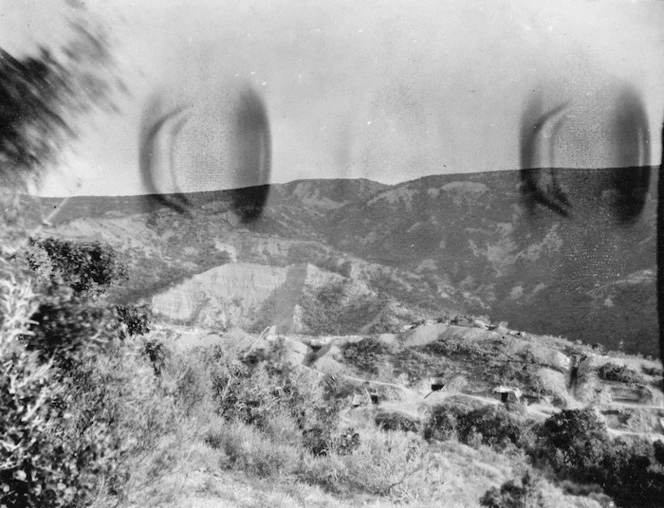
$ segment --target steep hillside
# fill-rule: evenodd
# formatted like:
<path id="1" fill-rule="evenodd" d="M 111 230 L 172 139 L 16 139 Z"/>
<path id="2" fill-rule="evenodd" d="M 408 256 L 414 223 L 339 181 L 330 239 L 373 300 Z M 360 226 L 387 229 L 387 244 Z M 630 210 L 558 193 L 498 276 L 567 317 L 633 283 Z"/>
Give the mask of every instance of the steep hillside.
<path id="1" fill-rule="evenodd" d="M 578 192 L 578 170 L 557 170 L 558 179 L 573 206 L 569 219 L 542 208 L 530 215 L 519 197 L 519 173 L 507 171 L 461 175 L 439 175 L 391 186 L 363 180 L 311 180 L 271 186 L 268 202 L 259 221 L 243 225 L 233 211 L 230 192 L 190 194 L 191 218 L 157 206 L 142 197 L 72 198 L 54 220 L 56 226 L 41 233 L 105 240 L 121 251 L 130 268 L 129 281 L 115 292 L 119 299 L 148 299 L 176 284 L 187 284 L 187 279 L 229 263 L 288 269 L 307 263 L 366 288 L 367 301 L 353 303 L 360 313 L 363 304 L 368 319 L 352 319 L 358 330 L 389 321 L 389 311 L 414 318 L 448 316 L 456 312 L 487 315 L 496 321 L 508 321 L 513 328 L 558 335 L 629 352 L 657 355 L 657 324 L 655 316 L 655 200 L 650 192 L 642 218 L 629 225 L 618 225 L 610 205 L 615 201 L 610 188 L 596 188 L 590 197 Z M 264 298 L 244 296 L 243 316 L 258 314 Z M 584 177 L 601 181 L 601 170 L 585 170 Z M 55 200 L 42 200 L 42 214 L 54 207 Z M 317 295 L 323 287 L 304 293 Z M 256 268 L 257 276 L 268 269 Z"/>
<path id="2" fill-rule="evenodd" d="M 551 333 L 634 352 L 657 354 L 657 324 L 655 316 L 655 222 L 656 204 L 651 191 L 642 219 L 623 227 L 615 221 L 611 207 L 611 193 L 605 190 L 589 197 L 580 194 L 570 181 L 578 171 L 560 170 L 557 175 L 574 206 L 571 218 L 563 218 L 541 208 L 532 217 L 520 200 L 518 174 L 514 172 L 426 177 L 385 190 L 366 202 L 351 205 L 337 212 L 336 226 L 330 235 L 331 243 L 366 259 L 414 271 L 425 277 L 432 287 L 451 286 L 461 291 L 463 305 L 470 312 L 485 313 L 497 320 L 505 320 L 515 327 L 541 333 Z"/>

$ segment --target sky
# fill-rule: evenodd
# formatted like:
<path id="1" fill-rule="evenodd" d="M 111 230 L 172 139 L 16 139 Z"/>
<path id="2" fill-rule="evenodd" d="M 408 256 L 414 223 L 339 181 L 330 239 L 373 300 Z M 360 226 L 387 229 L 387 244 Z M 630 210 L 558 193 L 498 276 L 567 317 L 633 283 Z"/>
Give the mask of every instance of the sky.
<path id="1" fill-rule="evenodd" d="M 78 0 L 0 0 L 0 47 L 17 54 L 31 51 L 37 44 L 56 44 L 67 36 L 64 14 L 75 5 L 82 2 L 109 32 L 118 70 L 130 93 L 117 98 L 120 114 L 98 115 L 82 124 L 83 135 L 39 192 L 43 195 L 135 194 L 143 192 L 138 165 L 139 131 L 146 104 L 156 96 L 171 107 L 186 106 L 191 113 L 174 146 L 173 167 L 182 191 L 207 190 L 235 187 L 239 181 L 233 156 L 232 115 L 243 90 L 249 85 L 262 97 L 270 120 L 272 144 L 272 172 L 268 184 L 304 178 L 367 178 L 391 184 L 431 174 L 518 169 L 519 159 L 519 124 L 525 103 L 537 92 L 549 107 L 567 103 L 567 138 L 567 147 L 555 158 L 559 166 L 592 167 L 612 165 L 611 150 L 602 134 L 621 90 L 628 86 L 643 100 L 651 133 L 651 162 L 660 163 L 660 130 L 664 109 L 664 1 L 419 0 L 242 0 L 112 0 L 89 2 Z"/>

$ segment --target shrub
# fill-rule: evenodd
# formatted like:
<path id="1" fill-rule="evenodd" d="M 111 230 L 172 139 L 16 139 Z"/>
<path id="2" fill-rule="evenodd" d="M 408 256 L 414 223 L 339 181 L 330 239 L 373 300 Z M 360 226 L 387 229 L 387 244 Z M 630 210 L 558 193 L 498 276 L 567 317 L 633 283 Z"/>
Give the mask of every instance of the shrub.
<path id="1" fill-rule="evenodd" d="M 66 369 L 79 359 L 83 349 L 93 347 L 99 349 L 117 337 L 115 316 L 108 306 L 100 302 L 93 302 L 86 298 L 78 296 L 61 288 L 49 295 L 41 298 L 36 310 L 30 318 L 32 322 L 27 333 L 21 337 L 29 350 L 38 351 L 42 361 L 53 359 L 58 366 Z"/>
<path id="2" fill-rule="evenodd" d="M 520 481 L 521 485 L 517 485 L 513 480 L 508 481 L 501 485 L 500 489 L 494 487 L 488 490 L 480 500 L 480 505 L 491 508 L 534 508 L 544 506 L 544 500 L 541 491 L 537 488 L 537 483 L 529 473 L 525 473 Z"/>
<path id="3" fill-rule="evenodd" d="M 377 427 L 383 430 L 392 431 L 415 432 L 419 432 L 421 426 L 419 421 L 415 418 L 411 416 L 397 412 L 381 412 L 375 416 L 374 421 Z"/>
<path id="4" fill-rule="evenodd" d="M 645 381 L 642 375 L 625 366 L 609 362 L 600 366 L 597 372 L 600 378 L 608 381 L 612 381 L 629 384 L 643 384 Z"/>
<path id="5" fill-rule="evenodd" d="M 48 506 L 72 506 L 88 502 L 97 493 L 100 480 L 113 481 L 118 470 L 112 434 L 96 427 L 91 434 L 75 425 L 69 401 L 73 395 L 66 390 L 72 385 L 63 382 L 65 376 L 48 362 L 39 359 L 37 353 L 29 351 L 21 337 L 30 337 L 29 318 L 34 312 L 37 303 L 27 281 L 18 279 L 9 271 L 8 277 L 0 279 L 0 300 L 2 320 L 0 324 L 0 435 L 0 490 L 3 494 L 3 502 L 7 507 Z M 94 415 L 94 408 L 89 408 L 88 415 Z"/>
<path id="6" fill-rule="evenodd" d="M 491 384 L 505 384 L 512 386 L 519 387 L 531 394 L 537 396 L 552 394 L 542 381 L 537 371 L 538 369 L 537 365 L 529 362 L 520 362 L 504 360 L 497 362 L 487 362 L 485 369 L 485 379 Z"/>
<path id="7" fill-rule="evenodd" d="M 277 477 L 293 474 L 299 466 L 299 460 L 300 450 L 290 444 L 285 444 L 274 441 L 254 427 L 237 420 L 233 421 L 227 421 L 219 428 L 207 434 L 204 439 L 209 446 L 223 452 L 220 465 L 225 468 L 234 468 L 259 477 Z"/>
<path id="8" fill-rule="evenodd" d="M 165 367 L 170 356 L 170 352 L 166 347 L 164 343 L 157 339 L 147 339 L 142 343 L 141 354 L 148 359 L 152 366 L 156 376 L 160 376 L 162 371 Z"/>
<path id="9" fill-rule="evenodd" d="M 424 488 L 421 476 L 426 476 L 426 454 L 422 440 L 418 435 L 395 432 L 379 433 L 363 434 L 359 447 L 347 456 L 332 455 L 310 459 L 305 458 L 300 476 L 307 481 L 321 486 L 335 493 L 346 493 L 350 491 L 361 492 L 381 496 L 401 497 L 413 499 L 415 495 L 421 500 Z M 404 492 L 411 495 L 403 496 Z"/>
<path id="10" fill-rule="evenodd" d="M 601 485 L 604 489 L 621 507 L 650 507 L 661 506 L 661 500 L 664 495 L 664 448 L 660 443 L 654 444 L 645 440 L 625 441 L 621 439 L 611 440 L 604 425 L 592 410 L 566 410 L 547 419 L 543 424 L 536 426 L 535 432 L 540 439 L 529 451 L 536 463 L 549 465 L 560 479 L 571 479 L 580 483 Z"/>
<path id="11" fill-rule="evenodd" d="M 149 305 L 144 304 L 142 305 L 116 305 L 115 308 L 119 322 L 126 327 L 126 332 L 129 336 L 144 335 L 150 332 L 151 309 Z"/>
<path id="12" fill-rule="evenodd" d="M 270 420 L 277 417 L 292 419 L 300 432 L 302 445 L 315 454 L 326 454 L 331 446 L 337 426 L 340 408 L 337 400 L 325 400 L 325 388 L 316 374 L 306 369 L 285 367 L 281 368 L 262 363 L 252 368 L 237 362 L 213 373 L 213 388 L 219 414 L 229 420 L 238 420 L 262 430 L 268 429 Z"/>
<path id="13" fill-rule="evenodd" d="M 447 361 L 443 358 L 433 356 L 417 351 L 412 348 L 404 348 L 393 356 L 395 370 L 406 373 L 410 382 L 414 382 L 429 376 L 434 372 L 444 372 L 448 366 Z"/>
<path id="14" fill-rule="evenodd" d="M 333 441 L 331 449 L 336 455 L 350 455 L 358 449 L 361 443 L 360 437 L 359 433 L 355 432 L 354 428 L 350 427 L 345 429 L 333 437 Z"/>
<path id="15" fill-rule="evenodd" d="M 456 437 L 457 419 L 460 414 L 462 414 L 462 410 L 456 406 L 450 406 L 445 405 L 434 408 L 425 424 L 423 433 L 424 437 L 427 441 L 444 441 L 452 439 Z"/>
<path id="16" fill-rule="evenodd" d="M 344 326 L 344 322 L 343 315 L 347 289 L 347 281 L 330 282 L 318 290 L 316 294 L 311 297 L 304 298 L 299 302 L 304 311 L 303 318 L 304 323 L 312 333 L 329 334 L 341 333 Z"/>
<path id="17" fill-rule="evenodd" d="M 357 342 L 350 342 L 345 345 L 343 349 L 343 356 L 347 363 L 352 365 L 359 370 L 365 373 L 376 375 L 379 373 L 379 367 L 391 358 L 394 349 L 386 345 L 374 338 L 366 338 Z"/>
<path id="18" fill-rule="evenodd" d="M 40 240 L 30 239 L 26 255 L 30 267 L 44 279 L 58 285 L 62 284 L 69 287 L 77 294 L 88 293 L 92 294 L 104 292 L 113 282 L 121 280 L 126 277 L 126 268 L 118 259 L 112 248 L 103 245 L 98 242 L 86 243 L 63 240 L 55 238 L 45 238 Z"/>
<path id="19" fill-rule="evenodd" d="M 533 455 L 535 459 L 543 458 L 547 460 L 558 474 L 564 477 L 572 477 L 579 482 L 594 483 L 602 483 L 605 474 L 599 464 L 609 443 L 609 438 L 606 427 L 592 409 L 585 410 L 564 410 L 550 417 L 541 424 L 534 427 L 534 431 L 539 439 L 536 451 Z"/>
<path id="20" fill-rule="evenodd" d="M 433 411 L 425 425 L 424 434 L 425 439 L 443 441 L 456 437 L 464 444 L 474 445 L 482 443 L 499 449 L 503 449 L 511 444 L 522 449 L 529 441 L 530 430 L 522 423 L 518 421 L 505 409 L 501 406 L 487 406 L 468 411 L 454 406 L 440 406 Z"/>
<path id="21" fill-rule="evenodd" d="M 88 504 L 100 494 L 122 498 L 128 477 L 130 461 L 153 444 L 173 420 L 173 398 L 156 381 L 148 363 L 142 360 L 138 346 L 119 342 L 116 314 L 104 301 L 89 293 L 77 293 L 61 284 L 40 284 L 46 294 L 33 294 L 29 275 L 22 271 L 19 260 L 3 271 L 0 280 L 0 411 L 0 491 L 6 506 L 78 506 Z"/>
<path id="22" fill-rule="evenodd" d="M 518 447 L 522 447 L 524 442 L 524 437 L 525 431 L 520 423 L 515 420 L 506 409 L 500 406 L 487 406 L 457 416 L 457 433 L 460 441 L 465 443 L 469 442 L 473 434 L 477 433 L 481 437 L 481 441 L 487 445 L 502 449 L 510 443 Z"/>

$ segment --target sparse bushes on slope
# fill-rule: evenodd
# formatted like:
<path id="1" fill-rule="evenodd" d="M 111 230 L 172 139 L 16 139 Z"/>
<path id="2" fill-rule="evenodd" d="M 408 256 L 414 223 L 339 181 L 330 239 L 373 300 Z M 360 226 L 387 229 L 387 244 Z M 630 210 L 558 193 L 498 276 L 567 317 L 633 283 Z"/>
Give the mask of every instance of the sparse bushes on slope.
<path id="1" fill-rule="evenodd" d="M 642 440 L 627 441 L 620 439 L 611 439 L 604 425 L 592 410 L 565 410 L 551 417 L 534 429 L 538 439 L 529 452 L 536 464 L 545 464 L 551 467 L 559 479 L 570 479 L 583 484 L 598 484 L 622 507 L 652 507 L 661 506 L 661 501 L 664 497 L 664 447 L 660 444 Z"/>
<path id="2" fill-rule="evenodd" d="M 424 427 L 424 437 L 429 441 L 444 441 L 457 437 L 461 443 L 473 445 L 481 443 L 501 450 L 511 445 L 522 448 L 530 441 L 528 424 L 518 420 L 502 406 L 487 406 L 472 410 L 466 411 L 456 406 L 440 406 L 434 409 Z"/>
<path id="3" fill-rule="evenodd" d="M 222 451 L 221 467 L 232 469 L 237 469 L 262 478 L 271 477 L 281 477 L 294 475 L 299 470 L 301 449 L 292 443 L 275 441 L 272 437 L 262 432 L 255 427 L 237 420 L 227 422 L 205 436 L 205 442 L 211 447 Z"/>
<path id="4" fill-rule="evenodd" d="M 424 427 L 424 437 L 429 441 L 441 441 L 456 438 L 463 443 L 472 445 L 485 444 L 500 450 L 511 444 L 524 450 L 530 457 L 534 465 L 552 471 L 559 481 L 570 480 L 580 485 L 599 486 L 622 507 L 658 507 L 664 497 L 664 445 L 643 440 L 612 439 L 598 416 L 591 410 L 565 410 L 532 427 L 516 419 L 502 408 L 486 407 L 466 412 L 457 406 L 441 406 L 434 410 Z M 501 488 L 488 491 L 482 500 L 483 506 L 507 507 L 532 506 L 524 502 L 536 493 L 525 480 L 521 487 L 510 481 Z M 595 492 L 591 487 L 583 492 Z"/>
<path id="5" fill-rule="evenodd" d="M 275 419 L 290 420 L 298 430 L 297 441 L 317 456 L 329 452 L 337 428 L 339 408 L 337 401 L 325 398 L 324 387 L 317 374 L 309 370 L 290 368 L 280 369 L 270 364 L 262 363 L 253 368 L 238 362 L 229 369 L 216 372 L 214 379 L 214 390 L 219 414 L 229 420 L 238 420 L 264 431 L 269 431 L 271 422 Z"/>
<path id="6" fill-rule="evenodd" d="M 31 291 L 28 279 L 20 276 L 20 271 L 9 266 L 1 280 L 2 288 L 0 296 L 2 323 L 0 327 L 0 409 L 2 416 L 0 423 L 0 490 L 4 504 L 9 507 L 50 506 L 72 506 L 89 501 L 96 491 L 100 479 L 113 482 L 118 472 L 112 433 L 96 427 L 93 433 L 88 433 L 78 425 L 81 421 L 74 416 L 78 410 L 86 410 L 89 415 L 95 414 L 95 407 L 75 407 L 70 403 L 75 393 L 67 390 L 75 384 L 70 382 L 76 368 L 64 372 L 60 361 L 52 364 L 50 357 L 62 360 L 65 356 L 57 352 L 57 343 L 49 344 L 54 355 L 45 355 L 48 348 L 36 348 L 41 355 L 28 349 L 22 337 L 32 338 L 29 323 L 38 304 L 36 296 Z"/>
<path id="7" fill-rule="evenodd" d="M 366 338 L 356 342 L 349 342 L 344 345 L 343 350 L 343 356 L 346 362 L 353 366 L 363 373 L 377 375 L 381 366 L 390 360 L 396 349 L 381 342 L 374 338 Z"/>
<path id="8" fill-rule="evenodd" d="M 4 504 L 9 507 L 50 506 L 76 506 L 88 504 L 99 494 L 122 497 L 129 472 L 129 460 L 163 432 L 165 422 L 172 418 L 172 405 L 164 395 L 148 364 L 141 359 L 136 345 L 121 342 L 116 311 L 101 298 L 102 291 L 113 282 L 112 275 L 122 273 L 115 263 L 112 251 L 79 249 L 71 243 L 65 251 L 73 256 L 55 257 L 57 270 L 42 271 L 37 293 L 33 292 L 32 276 L 24 270 L 19 258 L 9 262 L 3 259 L 0 298 L 2 304 L 0 338 L 0 404 L 3 417 L 0 423 L 0 493 Z M 95 268 L 85 276 L 76 276 L 76 267 L 90 268 L 92 262 Z M 34 260 L 29 264 L 34 271 L 42 267 Z"/>

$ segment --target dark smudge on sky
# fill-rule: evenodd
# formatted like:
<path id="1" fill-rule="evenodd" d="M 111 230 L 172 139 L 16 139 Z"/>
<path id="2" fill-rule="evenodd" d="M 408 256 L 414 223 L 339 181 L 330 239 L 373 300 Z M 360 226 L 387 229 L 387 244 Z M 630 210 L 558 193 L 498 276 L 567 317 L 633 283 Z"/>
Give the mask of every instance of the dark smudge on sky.
<path id="1" fill-rule="evenodd" d="M 234 211 L 244 223 L 252 222 L 262 214 L 269 192 L 271 160 L 271 144 L 268 114 L 262 99 L 250 86 L 246 86 L 241 93 L 231 118 L 217 118 L 219 125 L 232 123 L 233 141 L 230 166 L 219 164 L 216 169 L 216 179 L 220 182 L 232 182 L 231 200 Z M 191 215 L 191 205 L 182 189 L 204 176 L 193 171 L 178 167 L 175 155 L 179 135 L 189 118 L 190 106 L 182 105 L 168 108 L 162 93 L 157 93 L 149 102 L 144 112 L 139 142 L 139 155 L 141 178 L 146 191 L 147 209 L 155 205 L 164 205 L 186 215 Z M 208 147 L 214 151 L 224 151 L 225 146 Z M 202 169 L 209 173 L 209 168 Z M 211 175 L 204 175 L 208 180 Z"/>

